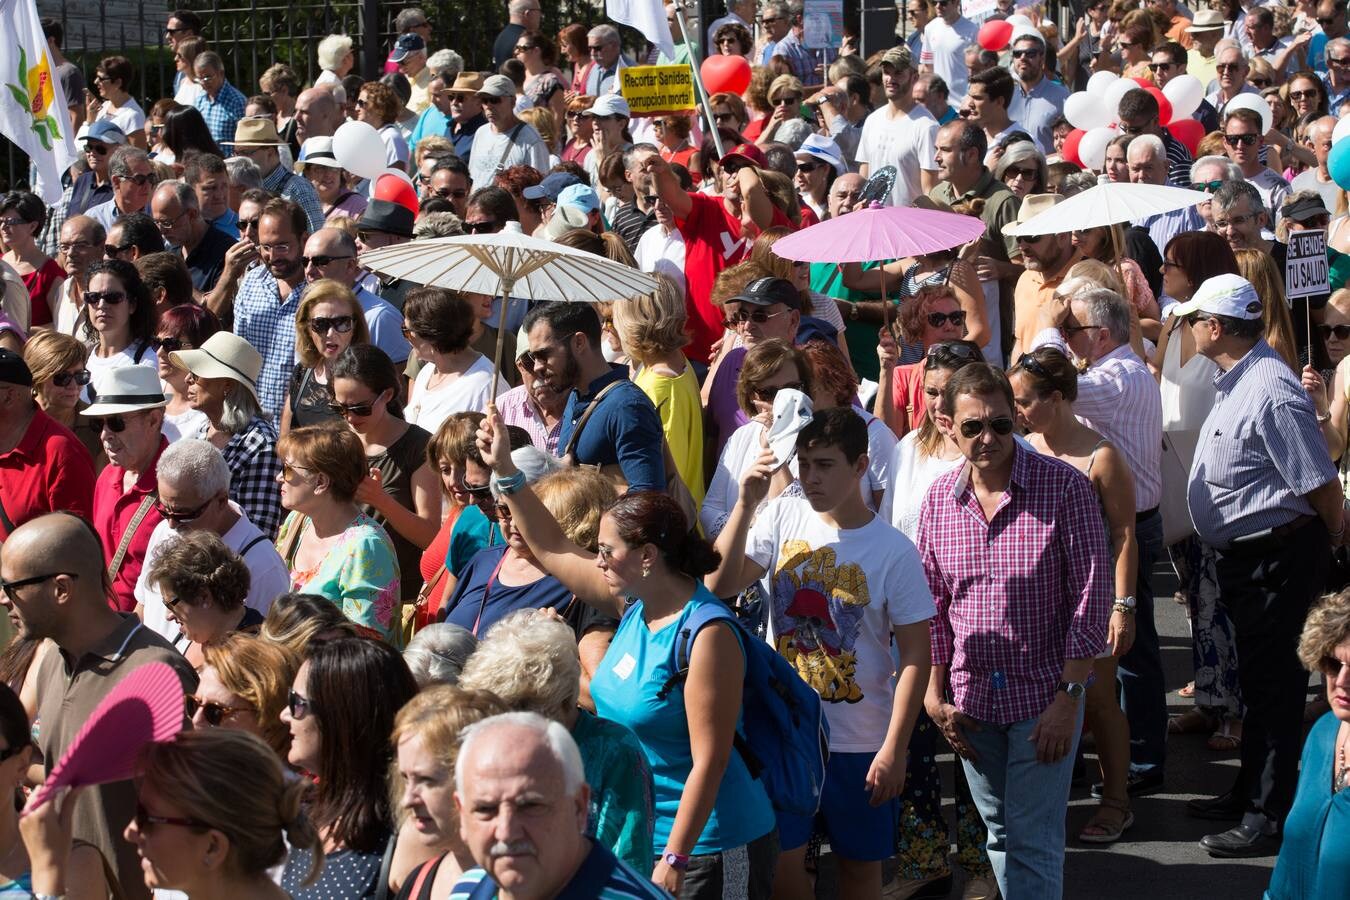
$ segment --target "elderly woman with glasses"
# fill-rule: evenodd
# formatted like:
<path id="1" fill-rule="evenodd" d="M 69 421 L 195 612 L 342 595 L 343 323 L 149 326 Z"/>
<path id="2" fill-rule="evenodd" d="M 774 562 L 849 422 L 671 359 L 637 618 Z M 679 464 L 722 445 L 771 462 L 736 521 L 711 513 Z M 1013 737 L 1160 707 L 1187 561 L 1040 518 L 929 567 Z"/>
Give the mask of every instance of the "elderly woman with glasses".
<path id="1" fill-rule="evenodd" d="M 203 648 L 235 632 L 256 633 L 263 620 L 262 614 L 244 604 L 250 585 L 250 571 L 242 558 L 225 545 L 219 536 L 209 531 L 190 531 L 161 545 L 150 564 L 145 581 L 156 586 L 172 623 L 178 624 L 179 632 L 172 642 L 196 669 L 204 663 Z"/>
<path id="2" fill-rule="evenodd" d="M 319 279 L 306 289 L 297 310 L 295 324 L 295 350 L 299 361 L 294 366 L 281 416 L 280 432 L 283 436 L 292 428 L 329 422 L 337 418 L 332 408 L 332 365 L 349 346 L 370 343 L 369 329 L 361 307 L 350 289 L 331 279 Z"/>
<path id="3" fill-rule="evenodd" d="M 297 427 L 279 440 L 277 449 L 283 465 L 277 480 L 281 488 L 281 505 L 290 512 L 278 535 L 277 546 L 291 573 L 291 590 L 328 597 L 351 621 L 377 631 L 386 641 L 401 642 L 400 601 L 400 576 L 396 552 L 385 530 L 358 506 L 355 493 L 369 475 L 361 440 L 349 429 L 337 424 Z"/>
<path id="4" fill-rule="evenodd" d="M 1003 182 L 1020 200 L 1031 194 L 1044 193 L 1047 179 L 1046 164 L 1044 156 L 1031 141 L 1019 141 L 1011 144 L 1004 151 L 995 169 L 995 178 Z"/>

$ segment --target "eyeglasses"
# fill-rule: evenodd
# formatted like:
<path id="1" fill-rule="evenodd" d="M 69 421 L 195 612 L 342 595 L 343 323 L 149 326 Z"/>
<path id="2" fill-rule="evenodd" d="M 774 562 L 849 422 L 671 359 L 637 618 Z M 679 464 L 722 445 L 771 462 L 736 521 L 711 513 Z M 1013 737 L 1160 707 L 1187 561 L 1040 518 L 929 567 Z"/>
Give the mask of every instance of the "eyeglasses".
<path id="1" fill-rule="evenodd" d="M 17 228 L 26 224 L 30 224 L 26 220 L 14 218 L 4 218 L 0 220 L 0 228 L 11 229 Z"/>
<path id="2" fill-rule="evenodd" d="M 367 100 L 363 97 L 359 97 L 354 103 L 354 107 L 358 109 L 364 108 L 367 104 Z"/>
<path id="3" fill-rule="evenodd" d="M 1226 134 L 1222 137 L 1226 145 L 1233 146 L 1240 146 L 1249 147 L 1255 144 L 1259 140 L 1260 136 L 1256 134 Z"/>
<path id="4" fill-rule="evenodd" d="M 1350 665 L 1332 656 L 1323 656 L 1319 662 L 1318 667 L 1324 676 L 1331 679 L 1336 680 Z"/>
<path id="5" fill-rule="evenodd" d="M 1120 130 L 1122 134 L 1130 136 L 1136 136 L 1142 133 L 1150 126 L 1150 122 L 1134 123 L 1120 122 Z"/>
<path id="6" fill-rule="evenodd" d="M 301 258 L 306 266 L 315 265 L 313 266 L 325 267 L 335 261 L 351 259 L 355 257 L 348 255 L 340 256 L 324 255 L 318 255 L 314 256 L 305 256 Z"/>
<path id="7" fill-rule="evenodd" d="M 1339 325 L 1319 324 L 1315 326 L 1319 334 L 1325 339 L 1334 336 L 1338 340 L 1344 341 L 1350 338 L 1350 325 L 1343 324 Z"/>
<path id="8" fill-rule="evenodd" d="M 1006 181 L 1016 179 L 1034 179 L 1038 177 L 1040 171 L 1036 168 L 1028 168 L 1010 167 L 1005 170 L 1004 179 Z"/>
<path id="9" fill-rule="evenodd" d="M 1140 45 L 1139 42 L 1125 41 L 1119 41 L 1118 46 L 1126 49 L 1135 47 Z"/>
<path id="10" fill-rule="evenodd" d="M 176 609 L 179 604 L 186 602 L 185 598 L 177 596 L 162 596 L 162 600 L 165 606 L 172 611 Z"/>
<path id="11" fill-rule="evenodd" d="M 84 298 L 87 305 L 95 307 L 102 305 L 118 305 L 128 298 L 124 291 L 89 291 L 84 294 Z"/>
<path id="12" fill-rule="evenodd" d="M 351 332 L 354 326 L 354 317 L 350 315 L 333 317 L 314 317 L 309 320 L 308 326 L 311 331 L 321 336 L 333 330 L 340 334 L 345 334 Z"/>
<path id="13" fill-rule="evenodd" d="M 240 218 L 237 223 L 241 232 L 257 228 L 261 217 L 256 217 L 251 219 L 246 219 Z"/>
<path id="14" fill-rule="evenodd" d="M 185 208 L 179 215 L 169 219 L 154 219 L 153 221 L 157 228 L 163 231 L 171 229 L 189 212 Z"/>
<path id="15" fill-rule="evenodd" d="M 270 254 L 278 254 L 284 256 L 289 253 L 290 247 L 289 243 L 280 243 L 276 244 L 259 244 L 258 249 L 262 252 Z"/>
<path id="16" fill-rule="evenodd" d="M 125 252 L 130 249 L 133 245 L 129 244 L 120 247 L 110 244 L 105 244 L 104 249 L 105 257 L 110 258 L 115 258 L 120 254 Z"/>
<path id="17" fill-rule="evenodd" d="M 150 340 L 151 347 L 157 352 L 176 352 L 180 350 L 190 348 L 190 342 L 174 337 L 155 337 Z"/>
<path id="18" fill-rule="evenodd" d="M 1048 378 L 1052 377 L 1049 371 L 1034 357 L 1029 354 L 1024 354 L 1019 360 L 1014 369 L 1021 369 L 1041 378 Z"/>
<path id="19" fill-rule="evenodd" d="M 142 174 L 115 176 L 119 180 L 132 182 L 140 187 L 151 185 L 155 184 L 155 176 L 152 174 L 141 173 Z"/>
<path id="20" fill-rule="evenodd" d="M 973 439 L 978 437 L 988 430 L 999 436 L 1006 436 L 1012 432 L 1014 424 L 1012 418 L 1003 416 L 986 419 L 968 419 L 961 422 L 959 428 L 961 435 L 967 439 Z"/>
<path id="21" fill-rule="evenodd" d="M 820 168 L 824 164 L 812 162 L 797 163 L 797 170 L 799 174 L 808 175 Z"/>
<path id="22" fill-rule="evenodd" d="M 516 45 L 513 49 L 513 53 L 523 53 L 531 50 L 536 49 L 536 45 L 525 44 L 527 45 Z"/>
<path id="23" fill-rule="evenodd" d="M 347 404 L 332 402 L 327 405 L 331 412 L 340 417 L 350 415 L 361 417 L 367 417 L 372 415 L 374 402 L 373 400 L 362 403 Z"/>
<path id="24" fill-rule="evenodd" d="M 1043 50 L 1039 48 L 1026 48 L 1012 51 L 1012 56 L 1014 59 L 1033 58 L 1039 57 L 1043 54 Z"/>
<path id="25" fill-rule="evenodd" d="M 186 710 L 189 717 L 195 717 L 196 711 L 200 708 L 204 720 L 210 727 L 219 727 L 226 717 L 238 712 L 249 711 L 253 708 L 247 706 L 235 707 L 226 706 L 213 701 L 205 701 L 194 695 L 186 695 Z"/>
<path id="26" fill-rule="evenodd" d="M 481 220 L 473 222 L 464 222 L 463 226 L 467 234 L 474 234 L 493 233 L 500 227 L 498 222 L 494 220 Z"/>
<path id="27" fill-rule="evenodd" d="M 88 385 L 91 380 L 91 372 L 87 369 L 82 369 L 72 372 L 61 372 L 56 374 L 51 377 L 51 381 L 55 386 L 64 388 L 69 386 L 73 382 L 81 386 Z"/>
<path id="28" fill-rule="evenodd" d="M 925 355 L 925 370 L 941 365 L 948 368 L 953 364 L 977 361 L 982 358 L 982 354 L 969 344 L 952 341 L 941 341 L 928 346 Z"/>
<path id="29" fill-rule="evenodd" d="M 1220 73 L 1240 70 L 1246 64 L 1242 63 L 1220 63 L 1215 66 L 1216 72 Z"/>
<path id="30" fill-rule="evenodd" d="M 1260 76 L 1249 79 L 1252 86 L 1262 89 L 1270 87 L 1273 83 L 1271 79 L 1261 76 Z"/>
<path id="31" fill-rule="evenodd" d="M 127 426 L 125 418 L 119 415 L 104 417 L 86 417 L 87 422 L 96 433 L 101 433 L 104 427 L 116 434 L 124 432 Z"/>
<path id="32" fill-rule="evenodd" d="M 314 471 L 308 467 L 282 461 L 282 478 L 288 482 L 294 480 L 298 473 L 308 473 Z M 301 478 L 303 481 L 303 474 Z"/>
<path id="33" fill-rule="evenodd" d="M 781 96 L 772 102 L 774 106 L 789 106 L 800 105 L 801 101 L 801 97 L 797 95 L 788 95 L 786 96 Z"/>
<path id="34" fill-rule="evenodd" d="M 504 504 L 495 504 L 494 509 L 496 517 L 499 521 L 506 520 L 510 520 L 512 517 L 509 507 Z"/>
<path id="35" fill-rule="evenodd" d="M 927 315 L 927 321 L 930 326 L 935 328 L 939 328 L 949 321 L 955 326 L 964 326 L 966 319 L 966 312 L 963 310 L 957 310 L 949 313 L 931 312 Z"/>
<path id="36" fill-rule="evenodd" d="M 81 251 L 86 250 L 93 246 L 92 242 L 82 240 L 69 243 L 58 243 L 58 249 L 60 253 L 68 255 L 74 251 Z"/>
<path id="37" fill-rule="evenodd" d="M 466 493 L 473 497 L 478 501 L 490 496 L 491 492 L 490 483 L 478 485 L 469 483 L 460 477 L 457 482 L 457 486 Z"/>
<path id="38" fill-rule="evenodd" d="M 443 199 L 461 199 L 469 195 L 466 189 L 459 189 L 443 188 L 432 192 L 433 196 Z"/>
<path id="39" fill-rule="evenodd" d="M 48 574 L 10 581 L 0 580 L 0 588 L 11 601 L 15 601 L 18 589 L 48 581 L 63 575 L 73 578 L 78 578 L 78 573 L 62 572 L 54 572 Z"/>
<path id="40" fill-rule="evenodd" d="M 1066 334 L 1071 336 L 1090 329 L 1101 327 L 1093 324 L 1081 324 L 1079 325 L 1064 325 L 1060 326 L 1060 330 Z"/>
<path id="41" fill-rule="evenodd" d="M 1318 91 L 1312 89 L 1303 91 L 1289 91 L 1289 99 L 1296 102 L 1307 100 L 1313 100 L 1320 99 L 1320 95 Z"/>
<path id="42" fill-rule="evenodd" d="M 1149 70 L 1155 72 L 1171 70 L 1175 64 L 1168 62 L 1164 62 L 1162 63 L 1149 63 L 1148 66 Z"/>
<path id="43" fill-rule="evenodd" d="M 749 312 L 742 310 L 724 320 L 725 327 L 733 329 L 748 322 L 761 325 L 765 324 L 771 319 L 786 314 L 788 310 L 781 310 L 775 313 L 768 313 L 761 309 L 756 309 Z"/>
<path id="44" fill-rule="evenodd" d="M 178 510 L 169 508 L 157 499 L 154 504 L 154 508 L 162 518 L 175 523 L 184 524 L 197 520 L 214 501 L 213 497 L 193 510 Z"/>
<path id="45" fill-rule="evenodd" d="M 1190 185 L 1194 190 L 1207 193 L 1213 193 L 1220 189 L 1225 184 L 1224 180 L 1219 179 L 1203 182 L 1194 182 Z"/>
<path id="46" fill-rule="evenodd" d="M 1183 321 L 1189 326 L 1194 327 L 1199 321 L 1211 321 L 1213 317 L 1197 311 L 1182 317 Z"/>
<path id="47" fill-rule="evenodd" d="M 771 24 L 782 21 L 782 17 L 776 16 L 769 16 L 765 17 L 761 17 L 758 21 L 762 24 Z M 946 2 L 946 0 L 939 0 L 939 3 Z"/>
<path id="48" fill-rule="evenodd" d="M 1216 219 L 1213 223 L 1216 229 L 1222 230 L 1231 227 L 1240 227 L 1253 220 L 1254 216 L 1249 214 L 1231 216 L 1225 220 Z"/>
<path id="49" fill-rule="evenodd" d="M 769 404 L 773 403 L 779 391 L 788 389 L 800 391 L 804 391 L 804 384 L 799 381 L 776 386 L 770 386 L 753 388 L 752 393 L 755 398 L 761 402 Z"/>
<path id="50" fill-rule="evenodd" d="M 1335 17 L 1316 17 L 1315 20 L 1321 26 L 1329 26 L 1335 24 Z"/>
<path id="51" fill-rule="evenodd" d="M 109 147 L 105 144 L 100 142 L 87 142 L 85 146 L 86 152 L 101 156 L 107 155 L 110 151 Z"/>
<path id="52" fill-rule="evenodd" d="M 725 112 L 721 113 L 715 113 L 713 117 L 715 122 L 732 121 L 736 121 L 737 117 L 731 112 Z"/>
<path id="53" fill-rule="evenodd" d="M 209 830 L 211 826 L 199 820 L 190 818 L 172 817 L 152 815 L 138 802 L 135 810 L 134 821 L 138 830 L 144 831 L 149 825 L 170 825 L 205 830 Z"/>
<path id="54" fill-rule="evenodd" d="M 1327 57 L 1327 62 L 1331 65 L 1339 67 L 1344 67 L 1350 64 L 1350 57 Z"/>

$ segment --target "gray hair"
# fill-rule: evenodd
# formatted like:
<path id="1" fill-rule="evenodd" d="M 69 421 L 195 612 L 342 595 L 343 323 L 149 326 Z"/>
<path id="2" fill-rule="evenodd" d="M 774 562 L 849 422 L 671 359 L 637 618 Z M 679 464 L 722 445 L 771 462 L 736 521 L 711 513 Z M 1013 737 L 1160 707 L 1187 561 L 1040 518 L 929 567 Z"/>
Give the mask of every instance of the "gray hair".
<path id="1" fill-rule="evenodd" d="M 531 445 L 517 448 L 511 452 L 511 458 L 516 468 L 525 476 L 526 484 L 532 484 L 542 478 L 565 467 L 561 460 Z M 490 482 L 493 496 L 498 499 L 504 496 L 498 487 L 495 474 Z"/>
<path id="2" fill-rule="evenodd" d="M 488 690 L 500 697 L 509 708 L 530 710 L 560 721 L 575 709 L 579 695 L 581 671 L 576 639 L 570 626 L 558 619 L 542 617 L 536 609 L 522 609 L 504 616 L 492 626 L 464 667 L 458 684 L 463 688 Z"/>
<path id="3" fill-rule="evenodd" d="M 250 159 L 245 157 L 234 156 L 225 160 L 226 171 L 230 186 L 245 190 L 252 189 L 260 189 L 262 185 L 262 177 L 260 167 Z"/>
<path id="4" fill-rule="evenodd" d="M 659 154 L 659 148 L 647 141 L 634 144 L 622 151 L 623 166 L 626 172 L 633 173 L 641 163 L 645 161 L 649 154 Z"/>
<path id="5" fill-rule="evenodd" d="M 320 41 L 317 48 L 317 57 L 321 68 L 328 70 L 336 70 L 348 53 L 352 51 L 353 45 L 353 40 L 349 35 L 336 34 L 327 36 Z"/>
<path id="6" fill-rule="evenodd" d="M 1190 169 L 1190 181 L 1195 184 L 1198 180 L 1198 174 L 1203 167 L 1213 165 L 1223 166 L 1225 173 L 1223 181 L 1240 181 L 1244 179 L 1241 169 L 1227 157 L 1215 155 L 1199 157 L 1193 163 Z"/>
<path id="7" fill-rule="evenodd" d="M 427 66 L 436 76 L 447 80 L 447 87 L 464 69 L 464 60 L 458 53 L 449 49 L 442 49 L 437 51 L 428 58 Z"/>
<path id="8" fill-rule="evenodd" d="M 815 131 L 814 126 L 800 118 L 793 118 L 781 124 L 775 134 L 776 141 L 780 142 L 794 151 L 798 150 L 806 138 Z"/>
<path id="9" fill-rule="evenodd" d="M 1324 50 L 1324 60 L 1329 66 L 1333 50 L 1344 51 L 1350 51 L 1350 41 L 1345 38 L 1336 38 L 1328 41 Z"/>
<path id="10" fill-rule="evenodd" d="M 789 12 L 787 3 L 780 0 L 770 0 L 770 2 L 763 3 L 760 8 L 761 15 L 768 12 L 773 12 L 785 17 Z"/>
<path id="11" fill-rule="evenodd" d="M 1106 328 L 1113 341 L 1121 345 L 1129 343 L 1131 336 L 1132 317 L 1126 300 L 1117 292 L 1107 288 L 1096 287 L 1073 293 L 1072 299 L 1087 306 L 1091 320 L 1095 325 Z"/>
<path id="12" fill-rule="evenodd" d="M 1212 206 L 1215 210 L 1226 212 L 1236 205 L 1237 201 L 1244 197 L 1249 200 L 1252 214 L 1259 216 L 1267 212 L 1264 201 L 1258 189 L 1245 180 L 1239 179 L 1225 182 L 1214 194 L 1212 200 Z"/>
<path id="13" fill-rule="evenodd" d="M 176 179 L 159 182 L 157 191 L 167 188 L 171 191 L 174 197 L 184 209 L 199 209 L 199 201 L 195 190 L 184 181 Z"/>
<path id="14" fill-rule="evenodd" d="M 149 162 L 148 152 L 132 145 L 123 145 L 114 152 L 109 161 L 109 177 L 126 177 L 132 175 L 132 168 L 133 163 L 144 161 Z"/>
<path id="15" fill-rule="evenodd" d="M 216 52 L 207 50 L 199 53 L 193 62 L 193 67 L 194 71 L 199 68 L 205 67 L 220 71 L 224 70 L 223 58 Z"/>
<path id="16" fill-rule="evenodd" d="M 1133 137 L 1126 149 L 1127 158 L 1137 158 L 1142 155 L 1141 151 L 1147 149 L 1153 159 L 1167 159 L 1167 152 L 1164 143 L 1157 135 L 1149 134 L 1140 134 Z"/>
<path id="17" fill-rule="evenodd" d="M 593 27 L 588 33 L 588 38 L 594 39 L 604 44 L 618 44 L 620 41 L 620 34 L 614 26 L 607 24 L 603 24 Z"/>
<path id="18" fill-rule="evenodd" d="M 170 444 L 161 456 L 157 465 L 157 479 L 171 485 L 198 501 L 214 497 L 229 490 L 231 479 L 231 471 L 220 450 L 206 440 L 192 439 L 181 439 Z"/>
<path id="19" fill-rule="evenodd" d="M 422 690 L 437 684 L 455 685 L 467 661 L 476 649 L 478 642 L 471 632 L 460 626 L 450 623 L 433 623 L 419 630 L 408 644 L 402 657 Z"/>
<path id="20" fill-rule="evenodd" d="M 429 18 L 421 8 L 415 7 L 408 7 L 399 12 L 395 19 L 394 28 L 399 33 L 407 32 L 414 27 L 419 27 L 425 24 L 429 24 Z"/>
<path id="21" fill-rule="evenodd" d="M 461 219 L 453 212 L 433 212 L 423 214 L 416 219 L 413 228 L 413 240 L 423 240 L 433 238 L 455 236 L 464 234 L 463 224 Z"/>
<path id="22" fill-rule="evenodd" d="M 240 382 L 234 382 L 223 399 L 219 425 L 220 429 L 232 435 L 243 433 L 254 419 L 262 415 L 261 409 L 252 392 Z"/>
<path id="23" fill-rule="evenodd" d="M 508 7 L 508 11 L 510 15 L 519 15 L 526 11 L 529 0 L 510 0 Z"/>
<path id="24" fill-rule="evenodd" d="M 495 729 L 510 727 L 529 730 L 535 733 L 562 770 L 565 794 L 570 797 L 575 795 L 585 783 L 584 768 L 577 744 L 563 725 L 532 712 L 509 712 L 486 718 L 467 727 L 463 732 L 455 767 L 455 792 L 462 796 L 465 792 L 466 760 L 472 755 L 477 743 Z"/>

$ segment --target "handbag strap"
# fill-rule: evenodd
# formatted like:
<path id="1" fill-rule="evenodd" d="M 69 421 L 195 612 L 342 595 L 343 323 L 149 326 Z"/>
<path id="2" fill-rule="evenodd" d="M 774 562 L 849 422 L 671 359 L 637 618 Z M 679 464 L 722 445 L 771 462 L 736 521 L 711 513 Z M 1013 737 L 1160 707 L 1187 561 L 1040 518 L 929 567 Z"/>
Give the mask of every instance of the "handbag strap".
<path id="1" fill-rule="evenodd" d="M 2 498 L 0 498 L 0 525 L 4 526 L 6 537 L 14 531 L 16 527 L 8 515 L 4 507 Z"/>
<path id="2" fill-rule="evenodd" d="M 397 839 L 397 830 L 389 835 L 389 837 L 383 854 L 378 877 L 378 883 L 376 887 L 375 900 L 388 900 L 390 894 L 389 881 Z"/>
<path id="3" fill-rule="evenodd" d="M 112 560 L 107 567 L 107 575 L 110 580 L 114 579 L 118 572 L 136 532 L 156 500 L 156 493 L 152 491 L 142 498 L 133 516 L 123 534 L 116 552 Z"/>
<path id="4" fill-rule="evenodd" d="M 515 145 L 516 139 L 526 123 L 520 121 L 511 131 L 508 135 L 508 140 L 495 168 L 497 170 L 501 170 L 511 150 Z"/>
<path id="5" fill-rule="evenodd" d="M 596 396 L 589 404 L 575 425 L 562 455 L 565 459 L 569 459 L 571 464 L 575 465 L 574 452 L 581 433 L 587 423 L 598 407 L 602 399 L 612 390 L 623 383 L 624 379 L 617 379 L 600 390 Z"/>
<path id="6" fill-rule="evenodd" d="M 435 584 L 447 570 L 447 566 L 443 561 L 438 567 L 434 574 L 424 584 L 420 590 L 414 602 L 415 607 L 421 608 L 425 605 Z"/>
<path id="7" fill-rule="evenodd" d="M 504 563 L 506 554 L 509 548 L 501 556 L 492 571 L 485 585 L 479 608 L 471 631 L 475 638 L 479 638 L 479 628 L 493 582 L 497 580 Z"/>
<path id="8" fill-rule="evenodd" d="M 289 569 L 294 569 L 294 561 L 305 526 L 308 517 L 301 515 L 298 520 L 295 528 L 287 533 L 285 543 L 278 548 Z"/>

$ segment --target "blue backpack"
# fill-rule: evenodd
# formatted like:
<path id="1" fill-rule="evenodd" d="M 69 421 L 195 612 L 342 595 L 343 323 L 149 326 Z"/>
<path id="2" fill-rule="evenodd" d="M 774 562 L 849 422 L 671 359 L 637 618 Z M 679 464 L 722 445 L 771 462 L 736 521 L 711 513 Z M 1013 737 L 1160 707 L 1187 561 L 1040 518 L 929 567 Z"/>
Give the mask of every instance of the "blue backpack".
<path id="1" fill-rule="evenodd" d="M 663 701 L 673 688 L 687 677 L 692 646 L 699 631 L 715 621 L 726 621 L 738 637 L 747 657 L 742 708 L 744 737 L 738 732 L 733 743 L 752 777 L 760 780 L 776 810 L 792 815 L 810 818 L 818 811 L 828 755 L 828 725 L 823 715 L 821 698 L 769 644 L 748 632 L 727 606 L 712 602 L 703 604 L 690 613 L 673 644 L 672 675 L 656 695 Z"/>

